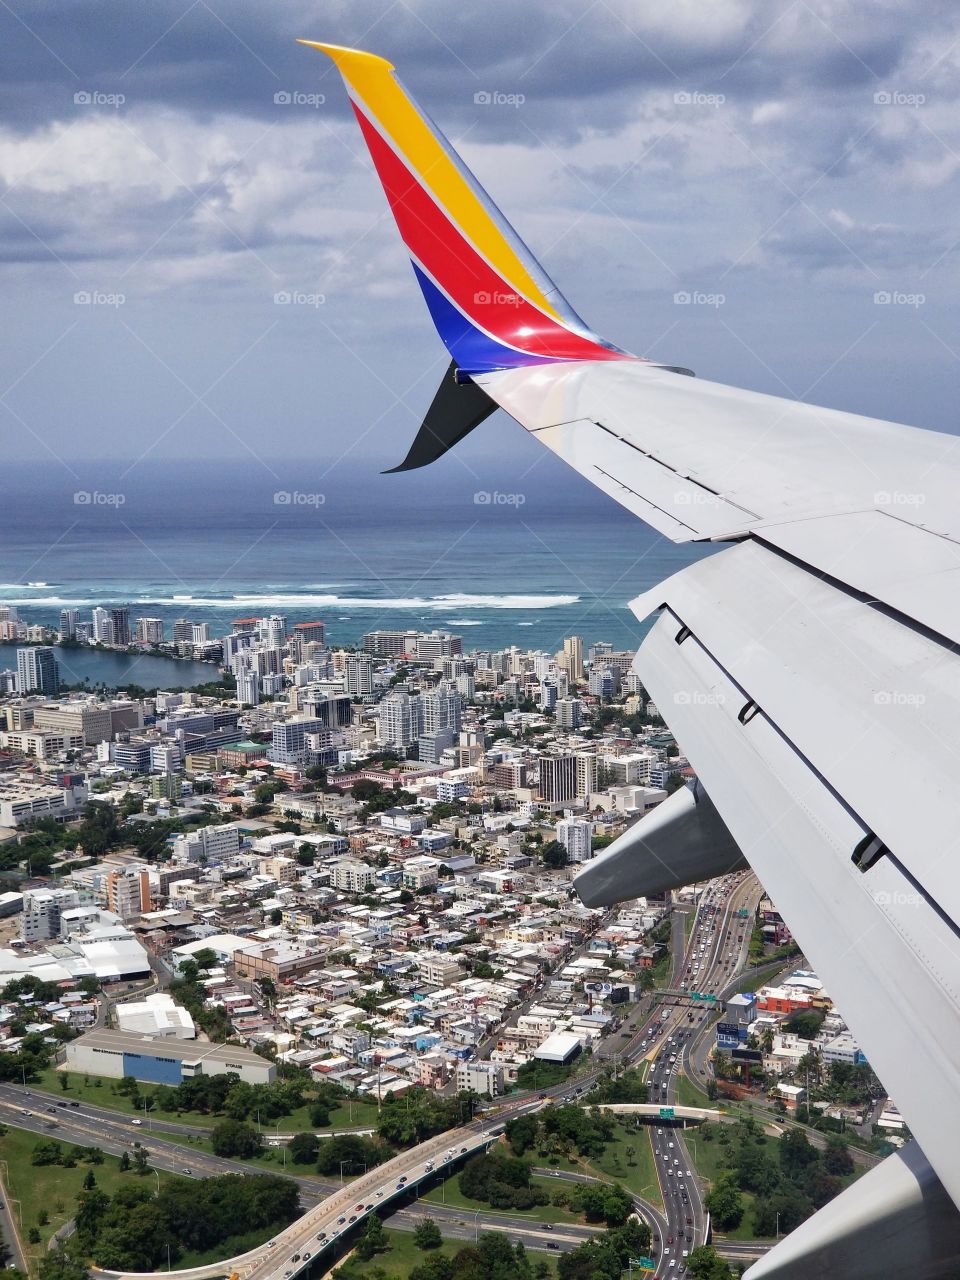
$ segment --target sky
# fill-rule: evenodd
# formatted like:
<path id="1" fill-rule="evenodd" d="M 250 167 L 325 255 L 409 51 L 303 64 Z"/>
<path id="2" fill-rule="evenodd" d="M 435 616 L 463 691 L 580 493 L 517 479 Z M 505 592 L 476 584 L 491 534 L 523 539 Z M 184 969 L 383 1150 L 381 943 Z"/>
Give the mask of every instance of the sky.
<path id="1" fill-rule="evenodd" d="M 389 59 L 589 325 L 620 346 L 715 380 L 953 432 L 960 353 L 957 250 L 960 243 L 960 12 L 950 3 L 850 2 L 531 0 L 453 6 L 448 0 L 284 0 L 156 0 L 136 6 L 111 0 L 6 0 L 0 9 L 0 245 L 5 324 L 0 353 L 0 432 L 4 457 L 67 467 L 73 459 L 110 459 L 127 467 L 174 458 L 398 462 L 447 364 L 333 66 L 297 36 L 371 49 Z M 500 413 L 459 447 L 478 463 L 521 464 L 538 447 Z"/>

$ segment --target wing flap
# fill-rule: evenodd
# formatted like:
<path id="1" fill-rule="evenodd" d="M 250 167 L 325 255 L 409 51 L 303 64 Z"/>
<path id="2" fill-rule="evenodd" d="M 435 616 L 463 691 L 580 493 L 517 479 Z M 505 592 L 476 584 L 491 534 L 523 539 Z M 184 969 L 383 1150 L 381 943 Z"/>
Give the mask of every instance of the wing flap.
<path id="1" fill-rule="evenodd" d="M 707 613 L 687 622 L 670 606 L 663 612 L 637 652 L 636 670 L 677 736 L 730 833 L 773 898 L 783 906 L 791 928 L 890 1092 L 897 1098 L 929 1160 L 956 1201 L 960 1195 L 960 1171 L 955 1162 L 956 1128 L 950 1120 L 960 1083 L 960 947 L 955 924 L 924 895 L 896 861 L 882 856 L 863 874 L 850 855 L 870 832 L 868 827 L 795 742 L 794 722 L 800 711 L 794 699 L 778 703 L 778 718 L 752 700 L 753 667 L 747 654 L 713 654 L 695 630 Z M 727 620 L 746 606 L 742 597 L 728 597 L 722 607 Z M 821 737 L 832 752 L 837 748 L 825 720 Z M 923 1045 L 923 1052 L 903 1054 L 903 1044 Z M 733 551 L 706 562 L 711 565 L 737 554 Z"/>

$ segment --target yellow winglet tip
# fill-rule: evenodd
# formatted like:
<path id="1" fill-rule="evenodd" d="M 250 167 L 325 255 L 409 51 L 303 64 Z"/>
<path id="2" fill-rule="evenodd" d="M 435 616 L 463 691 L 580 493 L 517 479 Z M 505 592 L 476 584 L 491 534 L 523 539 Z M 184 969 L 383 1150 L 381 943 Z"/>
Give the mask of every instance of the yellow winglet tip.
<path id="1" fill-rule="evenodd" d="M 337 45 L 300 38 L 298 38 L 297 43 L 314 48 L 328 55 L 342 72 L 348 67 L 364 65 L 370 67 L 377 65 L 389 71 L 395 70 L 393 64 L 378 55 L 365 51 Z"/>

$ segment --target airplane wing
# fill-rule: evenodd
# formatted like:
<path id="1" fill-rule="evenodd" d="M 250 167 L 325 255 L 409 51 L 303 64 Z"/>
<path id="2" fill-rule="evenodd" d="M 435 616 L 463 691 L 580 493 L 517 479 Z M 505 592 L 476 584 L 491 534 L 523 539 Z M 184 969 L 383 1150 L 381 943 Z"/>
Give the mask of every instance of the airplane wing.
<path id="1" fill-rule="evenodd" d="M 585 867 L 574 882 L 585 902 L 595 906 L 692 880 L 747 859 L 775 900 L 917 1139 L 908 1159 L 888 1160 L 865 1179 L 856 1204 L 845 1193 L 749 1271 L 756 1280 L 822 1274 L 868 1277 L 901 1264 L 912 1277 L 956 1272 L 960 1257 L 960 1133 L 960 788 L 956 780 L 960 739 L 960 438 L 705 382 L 682 368 L 633 357 L 594 334 L 575 313 L 437 130 L 403 90 L 390 64 L 369 54 L 318 44 L 338 65 L 431 314 L 453 362 L 441 417 L 411 452 L 409 466 L 438 456 L 497 406 L 610 496 L 672 540 L 728 543 L 727 549 L 678 573 L 632 603 L 638 618 L 657 615 L 634 666 L 694 767 L 701 789 L 674 797 Z"/>

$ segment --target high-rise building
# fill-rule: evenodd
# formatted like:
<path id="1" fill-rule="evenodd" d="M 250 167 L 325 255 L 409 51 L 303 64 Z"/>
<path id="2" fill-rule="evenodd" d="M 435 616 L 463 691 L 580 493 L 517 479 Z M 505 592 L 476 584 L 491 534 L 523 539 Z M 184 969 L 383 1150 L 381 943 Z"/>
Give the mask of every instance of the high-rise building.
<path id="1" fill-rule="evenodd" d="M 352 697 L 362 697 L 373 692 L 373 660 L 371 655 L 366 653 L 349 653 L 346 658 L 344 673 L 346 692 Z"/>
<path id="2" fill-rule="evenodd" d="M 23 911 L 21 922 L 21 939 L 28 943 L 58 938 L 60 934 L 62 912 L 79 905 L 80 900 L 78 891 L 70 889 L 41 889 L 24 892 Z"/>
<path id="3" fill-rule="evenodd" d="M 174 644 L 185 643 L 192 643 L 193 627 L 193 623 L 185 618 L 181 618 L 174 621 L 172 636 Z"/>
<path id="4" fill-rule="evenodd" d="M 150 910 L 150 897 L 149 872 L 145 869 L 129 868 L 108 872 L 105 879 L 106 908 L 124 920 L 136 917 Z"/>
<path id="5" fill-rule="evenodd" d="M 581 863 L 589 860 L 592 855 L 592 825 L 589 820 L 577 818 L 566 818 L 557 823 L 556 831 L 558 840 L 566 850 L 568 862 Z"/>
<path id="6" fill-rule="evenodd" d="M 79 610 L 68 608 L 60 610 L 59 633 L 61 641 L 75 639 L 79 622 Z"/>
<path id="7" fill-rule="evenodd" d="M 131 635 L 129 617 L 129 608 L 124 605 L 110 609 L 110 614 L 113 631 L 113 643 L 119 646 L 129 646 L 131 642 Z"/>
<path id="8" fill-rule="evenodd" d="M 165 639 L 165 628 L 163 620 L 159 618 L 142 618 L 137 619 L 136 630 L 136 642 L 141 645 L 162 644 Z"/>
<path id="9" fill-rule="evenodd" d="M 580 681 L 584 680 L 583 645 L 582 638 L 578 636 L 571 636 L 564 639 L 563 646 L 564 665 L 571 681 Z"/>
<path id="10" fill-rule="evenodd" d="M 555 711 L 557 728 L 568 729 L 574 729 L 580 726 L 581 722 L 582 705 L 579 699 L 569 697 L 560 699 L 556 702 Z"/>
<path id="11" fill-rule="evenodd" d="M 96 643 L 110 644 L 114 643 L 114 629 L 111 611 L 98 606 L 93 609 L 92 614 L 93 637 Z"/>
<path id="12" fill-rule="evenodd" d="M 597 757 L 592 754 L 583 752 L 576 755 L 576 794 L 578 798 L 585 798 L 597 791 Z"/>
<path id="13" fill-rule="evenodd" d="M 325 622 L 318 620 L 294 624 L 293 632 L 303 643 L 314 642 L 325 644 Z"/>
<path id="14" fill-rule="evenodd" d="M 17 650 L 17 689 L 20 694 L 36 692 L 55 697 L 59 688 L 59 671 L 53 649 L 44 645 L 30 648 Z"/>
<path id="15" fill-rule="evenodd" d="M 261 643 L 264 647 L 273 648 L 280 648 L 285 645 L 288 628 L 288 621 L 286 616 L 277 614 L 259 618 L 257 628 Z"/>
<path id="16" fill-rule="evenodd" d="M 239 669 L 236 674 L 236 697 L 238 702 L 243 705 L 255 705 L 259 704 L 260 678 L 257 672 L 247 669 Z"/>
<path id="17" fill-rule="evenodd" d="M 463 642 L 462 637 L 438 630 L 434 630 L 427 634 L 422 634 L 417 637 L 415 655 L 418 660 L 424 662 L 433 662 L 441 658 L 462 654 L 463 648 Z"/>
<path id="18" fill-rule="evenodd" d="M 601 665 L 595 665 L 591 671 L 588 683 L 588 688 L 591 695 L 599 698 L 615 696 L 618 691 L 619 683 L 618 674 L 613 668 Z"/>
<path id="19" fill-rule="evenodd" d="M 539 756 L 539 789 L 541 797 L 547 802 L 560 803 L 572 801 L 576 798 L 577 767 L 575 755 Z"/>
<path id="20" fill-rule="evenodd" d="M 541 710 L 547 711 L 551 711 L 557 706 L 557 688 L 556 684 L 548 680 L 544 680 L 541 684 L 539 698 L 539 706 Z"/>
<path id="21" fill-rule="evenodd" d="M 195 645 L 200 645 L 209 642 L 210 638 L 210 626 L 206 621 L 201 623 L 193 623 L 191 630 L 191 642 Z"/>
<path id="22" fill-rule="evenodd" d="M 404 692 L 393 692 L 380 703 L 380 714 L 378 740 L 383 745 L 395 747 L 405 751 L 417 740 L 423 730 L 423 721 L 420 697 L 412 697 Z"/>
<path id="23" fill-rule="evenodd" d="M 461 699 L 459 691 L 448 682 L 441 682 L 437 687 L 424 693 L 420 699 L 423 723 L 422 732 L 430 735 L 443 729 L 451 729 L 458 734 L 461 726 Z"/>

